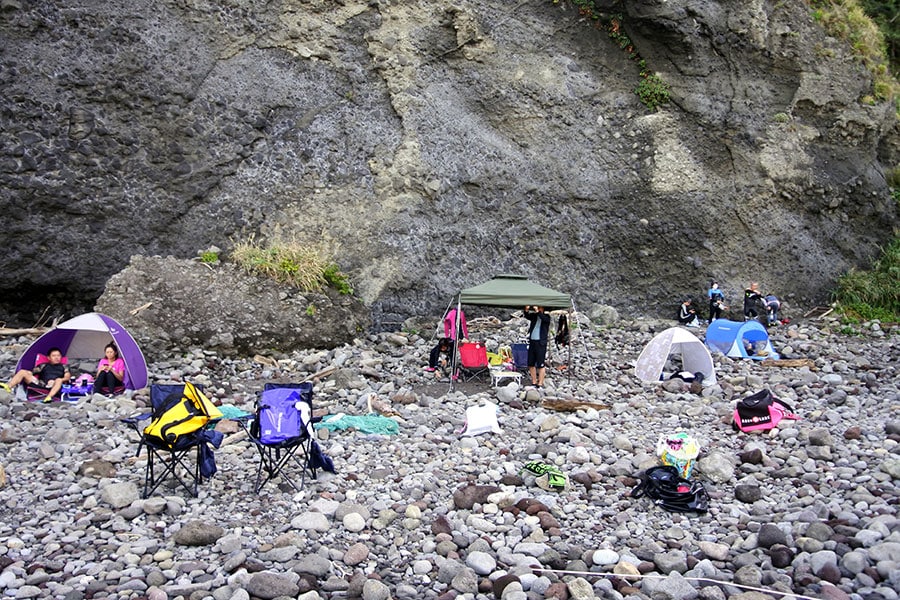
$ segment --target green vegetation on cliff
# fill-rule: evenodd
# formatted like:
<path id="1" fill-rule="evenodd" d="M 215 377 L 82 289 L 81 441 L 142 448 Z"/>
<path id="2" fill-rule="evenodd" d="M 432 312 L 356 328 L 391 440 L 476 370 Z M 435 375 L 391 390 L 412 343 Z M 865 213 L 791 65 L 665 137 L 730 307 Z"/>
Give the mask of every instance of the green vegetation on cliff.
<path id="1" fill-rule="evenodd" d="M 839 308 L 845 316 L 851 319 L 869 320 L 876 319 L 886 322 L 900 322 L 900 237 L 896 237 L 884 251 L 882 255 L 873 265 L 872 269 L 868 271 L 852 269 L 838 280 L 838 288 L 834 294 L 834 299 L 838 302 Z"/>
<path id="2" fill-rule="evenodd" d="M 893 14 L 888 18 L 887 13 L 881 18 L 882 9 L 886 9 L 895 4 L 894 0 L 808 0 L 814 19 L 822 25 L 829 35 L 846 42 L 850 45 L 854 53 L 870 72 L 873 78 L 873 97 L 863 101 L 896 101 L 900 87 L 895 76 L 897 71 L 896 54 L 892 63 L 890 51 L 896 53 L 897 31 L 900 25 L 896 17 L 896 8 L 892 9 Z M 892 39 L 895 45 L 891 45 L 886 41 Z"/>

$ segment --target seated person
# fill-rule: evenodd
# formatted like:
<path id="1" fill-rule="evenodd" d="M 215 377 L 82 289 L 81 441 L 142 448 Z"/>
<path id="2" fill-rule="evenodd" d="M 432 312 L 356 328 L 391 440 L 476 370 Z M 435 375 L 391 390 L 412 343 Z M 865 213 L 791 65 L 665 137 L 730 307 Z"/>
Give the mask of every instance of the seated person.
<path id="1" fill-rule="evenodd" d="M 682 302 L 677 319 L 679 323 L 689 327 L 699 327 L 700 325 L 699 319 L 689 297 Z"/>
<path id="2" fill-rule="evenodd" d="M 18 371 L 8 383 L 3 386 L 7 391 L 11 391 L 16 386 L 22 383 L 46 389 L 47 393 L 42 402 L 46 403 L 51 402 L 60 391 L 63 384 L 68 382 L 71 376 L 68 366 L 62 362 L 62 353 L 60 349 L 53 347 L 47 353 L 48 361 L 36 367 L 32 370 L 22 369 Z"/>
<path id="3" fill-rule="evenodd" d="M 115 393 L 115 389 L 123 387 L 123 382 L 125 370 L 125 364 L 123 359 L 119 357 L 118 351 L 115 344 L 110 343 L 105 346 L 105 357 L 100 359 L 94 381 L 93 389 L 93 393 L 107 394 L 111 395 Z"/>
<path id="4" fill-rule="evenodd" d="M 437 370 L 437 366 L 445 367 L 453 349 L 453 340 L 448 337 L 443 337 L 438 340 L 437 345 L 430 351 L 429 360 L 429 364 L 425 371 L 436 373 L 436 377 L 440 378 L 441 374 Z M 447 357 L 441 360 L 442 354 Z"/>
<path id="5" fill-rule="evenodd" d="M 768 320 L 768 325 L 777 325 L 779 321 L 780 300 L 773 294 L 769 294 L 765 296 L 765 301 Z"/>

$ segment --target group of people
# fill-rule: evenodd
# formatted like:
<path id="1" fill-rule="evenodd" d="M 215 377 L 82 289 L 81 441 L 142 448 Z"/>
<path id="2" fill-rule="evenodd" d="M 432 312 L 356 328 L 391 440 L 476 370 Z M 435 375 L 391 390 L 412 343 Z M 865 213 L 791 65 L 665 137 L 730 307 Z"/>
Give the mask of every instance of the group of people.
<path id="1" fill-rule="evenodd" d="M 539 389 L 543 388 L 546 371 L 546 356 L 551 319 L 549 314 L 545 313 L 545 306 L 524 306 L 523 315 L 528 321 L 528 353 L 527 364 L 532 386 Z M 463 339 L 468 337 L 468 331 L 463 310 L 451 309 L 444 318 L 444 336 L 440 338 L 429 354 L 429 362 L 426 371 L 434 373 L 436 377 L 441 378 L 441 371 L 452 362 L 452 355 L 456 348 L 456 339 Z"/>
<path id="2" fill-rule="evenodd" d="M 52 402 L 61 391 L 63 386 L 71 381 L 71 373 L 60 348 L 54 347 L 47 351 L 46 360 L 32 369 L 19 369 L 7 383 L 0 383 L 0 388 L 10 393 L 21 384 L 41 391 L 44 403 Z M 125 363 L 121 357 L 115 344 L 109 342 L 104 349 L 105 356 L 99 360 L 91 391 L 95 393 L 112 395 L 124 389 Z"/>
<path id="3" fill-rule="evenodd" d="M 772 293 L 764 294 L 760 292 L 758 282 L 751 282 L 748 288 L 744 290 L 743 303 L 743 313 L 745 320 L 756 319 L 765 316 L 767 324 L 771 326 L 777 325 L 780 321 L 779 313 L 781 306 L 781 301 Z"/>
<path id="4" fill-rule="evenodd" d="M 780 321 L 779 314 L 781 306 L 780 300 L 773 294 L 762 294 L 759 289 L 759 283 L 754 281 L 744 290 L 742 314 L 745 320 L 757 319 L 764 315 L 769 326 L 777 325 Z M 709 315 L 708 322 L 712 322 L 722 317 L 723 312 L 728 309 L 724 294 L 716 281 L 712 281 L 707 292 L 707 297 L 709 305 Z M 691 298 L 685 298 L 681 304 L 677 318 L 679 323 L 688 327 L 699 327 L 702 323 Z"/>

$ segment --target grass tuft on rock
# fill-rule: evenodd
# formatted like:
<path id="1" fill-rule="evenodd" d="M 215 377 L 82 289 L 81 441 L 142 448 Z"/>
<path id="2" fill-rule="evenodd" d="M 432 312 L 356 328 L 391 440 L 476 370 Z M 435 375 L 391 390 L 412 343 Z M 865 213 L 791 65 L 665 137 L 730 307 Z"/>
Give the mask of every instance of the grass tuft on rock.
<path id="1" fill-rule="evenodd" d="M 265 243 L 252 238 L 236 242 L 231 257 L 234 262 L 247 272 L 268 277 L 280 283 L 296 286 L 307 292 L 319 291 L 326 286 L 333 286 L 340 294 L 352 294 L 353 290 L 346 276 L 320 246 L 301 243 L 295 240 L 272 240 Z"/>

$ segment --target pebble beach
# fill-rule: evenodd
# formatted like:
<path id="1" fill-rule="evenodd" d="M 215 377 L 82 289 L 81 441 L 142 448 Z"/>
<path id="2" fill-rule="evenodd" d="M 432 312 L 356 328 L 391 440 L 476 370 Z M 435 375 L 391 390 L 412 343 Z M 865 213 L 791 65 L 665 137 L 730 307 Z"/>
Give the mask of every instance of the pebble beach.
<path id="1" fill-rule="evenodd" d="M 215 454 L 218 471 L 192 498 L 181 488 L 165 485 L 147 498 L 141 498 L 146 452 L 137 455 L 137 435 L 121 420 L 149 408 L 147 389 L 114 398 L 96 395 L 74 402 L 28 403 L 0 390 L 0 595 L 5 598 L 200 600 L 296 599 L 529 599 L 758 600 L 799 597 L 827 600 L 899 600 L 900 583 L 900 328 L 872 322 L 849 327 L 826 317 L 769 329 L 772 345 L 792 367 L 714 355 L 717 383 L 699 388 L 678 380 L 646 384 L 634 376 L 634 363 L 644 345 L 672 322 L 644 319 L 600 327 L 584 323 L 573 329 L 572 356 L 552 346 L 545 388 L 539 390 L 512 383 L 494 388 L 486 377 L 452 384 L 424 370 L 433 341 L 428 333 L 375 333 L 334 349 L 232 358 L 195 347 L 147 357 L 151 382 L 200 382 L 215 403 L 249 412 L 265 382 L 313 380 L 316 415 L 380 415 L 396 422 L 398 433 L 318 428 L 315 441 L 334 462 L 335 473 L 320 471 L 297 492 L 278 478 L 254 493 L 258 454 L 237 422 L 225 419 L 216 426 L 226 436 Z M 711 495 L 706 513 L 672 513 L 630 493 L 641 471 L 661 463 L 655 449 L 660 435 L 686 431 L 702 448 L 691 473 Z M 768 431 L 741 434 L 730 427 L 735 402 L 763 388 L 790 404 L 801 418 Z M 525 320 L 499 321 L 470 322 L 470 335 L 492 347 L 514 341 Z M 462 435 L 467 407 L 495 404 L 500 431 Z M 565 490 L 547 490 L 522 467 L 534 459 L 557 467 L 569 479 Z M 0 374 L 6 381 L 32 337 L 0 338 Z M 72 364 L 73 371 L 93 371 L 94 364 Z"/>

